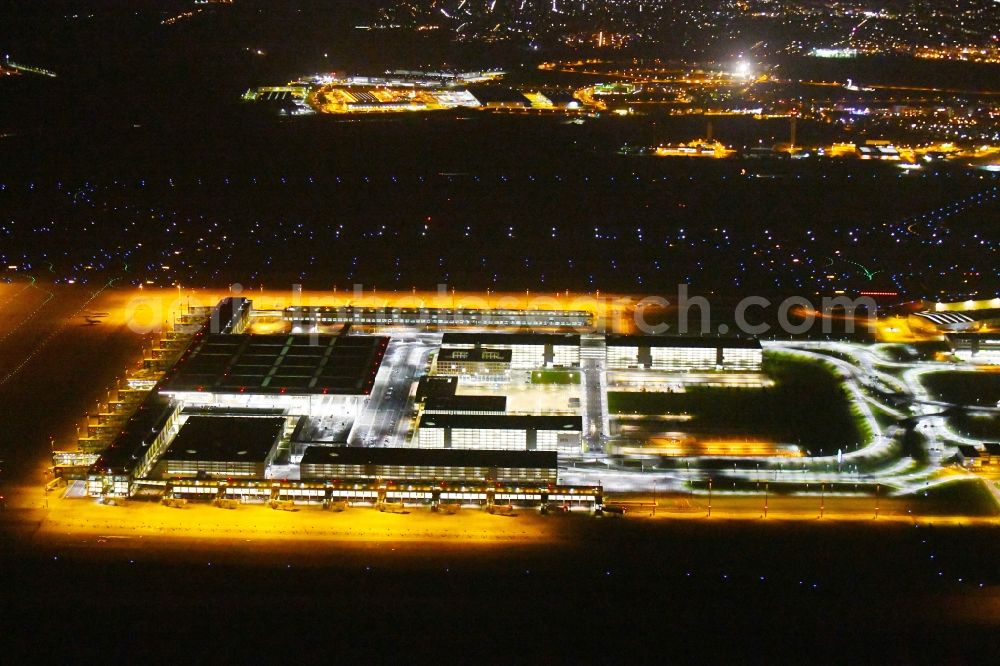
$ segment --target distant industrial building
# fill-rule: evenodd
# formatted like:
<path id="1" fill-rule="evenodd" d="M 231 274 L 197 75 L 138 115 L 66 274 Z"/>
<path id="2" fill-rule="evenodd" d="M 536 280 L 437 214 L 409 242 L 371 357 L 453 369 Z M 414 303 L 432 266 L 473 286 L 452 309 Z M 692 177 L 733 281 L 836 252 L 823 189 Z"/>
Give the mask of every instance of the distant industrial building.
<path id="1" fill-rule="evenodd" d="M 421 418 L 417 433 L 418 448 L 535 451 L 551 451 L 565 453 L 580 453 L 582 445 L 582 418 L 578 416 L 523 416 L 519 415 L 487 416 L 460 414 L 424 414 Z"/>
<path id="2" fill-rule="evenodd" d="M 983 461 L 983 457 L 979 449 L 971 445 L 959 445 L 956 459 L 959 465 L 968 468 L 978 468 L 982 466 Z"/>
<path id="3" fill-rule="evenodd" d="M 926 310 L 910 314 L 907 321 L 910 328 L 918 332 L 950 334 L 948 333 L 979 332 L 1000 327 L 1000 306 L 1000 298 L 989 301 L 971 301 L 961 304 L 960 307 L 935 305 Z M 988 333 L 984 339 L 989 337 Z"/>
<path id="4" fill-rule="evenodd" d="M 898 148 L 889 142 L 880 140 L 873 140 L 857 146 L 857 151 L 861 159 L 868 160 L 899 161 L 901 158 Z"/>
<path id="5" fill-rule="evenodd" d="M 505 86 L 483 86 L 472 89 L 471 93 L 479 102 L 481 106 L 487 109 L 496 109 L 521 110 L 531 107 L 531 102 L 521 93 Z"/>
<path id="6" fill-rule="evenodd" d="M 977 327 L 977 321 L 965 313 L 953 311 L 923 311 L 909 314 L 907 322 L 910 328 L 916 331 L 926 332 L 968 331 Z"/>
<path id="7" fill-rule="evenodd" d="M 958 445 L 956 459 L 959 465 L 968 468 L 991 468 L 1000 467 L 1000 443 L 992 442 L 990 443 L 984 443 L 981 448 L 971 445 Z"/>
<path id="8" fill-rule="evenodd" d="M 608 369 L 626 369 L 635 368 L 676 371 L 681 370 L 711 370 L 716 369 L 759 372 L 762 368 L 763 351 L 759 340 L 733 337 L 628 336 L 609 335 L 606 339 L 606 363 Z"/>
<path id="9" fill-rule="evenodd" d="M 1000 334 L 974 333 L 953 333 L 946 336 L 954 353 L 963 359 L 996 364 L 1000 362 Z"/>
<path id="10" fill-rule="evenodd" d="M 444 334 L 442 338 L 442 349 L 510 350 L 511 354 L 510 364 L 512 369 L 532 369 L 555 366 L 566 367 L 578 367 L 580 363 L 580 336 L 575 334 L 495 333 L 449 333 Z"/>
<path id="11" fill-rule="evenodd" d="M 300 477 L 304 480 L 335 479 L 340 480 L 354 480 L 393 479 L 399 481 L 493 481 L 503 483 L 555 483 L 557 479 L 557 456 L 555 452 L 533 451 L 499 451 L 485 450 L 469 451 L 450 449 L 315 447 L 310 447 L 302 458 Z"/>

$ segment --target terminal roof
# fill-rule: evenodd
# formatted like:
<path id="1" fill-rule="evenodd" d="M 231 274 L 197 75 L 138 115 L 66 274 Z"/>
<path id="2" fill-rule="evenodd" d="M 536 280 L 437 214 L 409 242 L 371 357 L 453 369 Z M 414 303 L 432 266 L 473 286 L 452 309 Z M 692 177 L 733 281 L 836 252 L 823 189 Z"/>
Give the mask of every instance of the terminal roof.
<path id="1" fill-rule="evenodd" d="M 438 362 L 471 362 L 480 363 L 484 362 L 505 363 L 510 363 L 512 359 L 512 349 L 454 348 L 442 348 L 439 353 Z"/>
<path id="2" fill-rule="evenodd" d="M 442 346 L 459 345 L 556 345 L 580 346 L 580 336 L 576 334 L 517 333 L 443 333 Z"/>
<path id="3" fill-rule="evenodd" d="M 736 348 L 761 349 L 760 340 L 753 338 L 727 337 L 716 337 L 706 336 L 702 337 L 686 336 L 643 336 L 609 335 L 605 338 L 607 346 L 646 347 L 704 348 Z"/>
<path id="4" fill-rule="evenodd" d="M 531 430 L 546 430 L 574 432 L 582 432 L 582 420 L 581 416 L 535 415 L 451 415 L 432 415 L 424 414 L 419 427 L 443 428 Z"/>
<path id="5" fill-rule="evenodd" d="M 93 467 L 94 471 L 130 474 L 150 449 L 176 409 L 168 398 L 158 395 L 154 390 L 146 397 L 137 410 L 126 423 L 122 431 L 102 454 Z"/>
<path id="6" fill-rule="evenodd" d="M 456 449 L 377 448 L 358 447 L 308 447 L 302 459 L 301 464 L 421 466 L 454 467 L 557 468 L 557 456 L 556 452 L 536 451 L 476 450 Z"/>
<path id="7" fill-rule="evenodd" d="M 264 462 L 272 448 L 279 438 L 285 425 L 285 419 L 280 417 L 231 417 L 193 416 L 188 418 L 165 453 L 161 456 L 161 460 L 228 462 L 233 461 Z"/>
<path id="8" fill-rule="evenodd" d="M 455 395 L 440 397 L 436 396 L 427 398 L 424 409 L 427 411 L 483 412 L 506 412 L 507 396 L 479 395 Z"/>
<path id="9" fill-rule="evenodd" d="M 301 395 L 316 394 L 337 394 L 356 395 L 369 393 L 388 344 L 388 338 L 371 336 L 287 335 L 237 335 L 211 334 L 194 343 L 167 375 L 162 387 L 165 392 L 199 391 L 224 393 L 279 394 Z"/>
<path id="10" fill-rule="evenodd" d="M 418 382 L 416 396 L 416 400 L 419 402 L 431 397 L 447 397 L 455 395 L 458 382 L 458 378 L 454 376 L 438 375 L 434 376 L 430 375 L 424 375 Z"/>

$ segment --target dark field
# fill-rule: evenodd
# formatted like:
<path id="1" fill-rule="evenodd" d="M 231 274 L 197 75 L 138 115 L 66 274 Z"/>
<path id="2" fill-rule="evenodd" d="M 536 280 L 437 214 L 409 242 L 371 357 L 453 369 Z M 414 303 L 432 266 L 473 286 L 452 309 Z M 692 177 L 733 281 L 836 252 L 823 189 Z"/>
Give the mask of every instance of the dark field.
<path id="1" fill-rule="evenodd" d="M 469 111 L 372 118 L 280 117 L 238 101 L 248 87 L 282 82 L 310 72 L 379 73 L 386 69 L 506 67 L 512 84 L 536 81 L 538 62 L 560 52 L 529 53 L 513 45 L 474 48 L 431 37 L 354 30 L 367 3 L 355 1 L 338 13 L 319 2 L 268 3 L 257 0 L 208 7 L 197 19 L 166 29 L 159 21 L 190 7 L 180 0 L 155 8 L 125 0 L 82 11 L 78 2 L 15 3 L 0 10 L 11 51 L 19 59 L 58 71 L 59 78 L 5 77 L 0 83 L 5 112 L 0 123 L 0 263 L 53 271 L 60 278 L 217 286 L 235 282 L 321 289 L 358 283 L 383 289 L 433 288 L 442 282 L 460 289 L 609 291 L 672 294 L 682 281 L 696 292 L 737 297 L 748 294 L 827 295 L 837 291 L 889 290 L 909 296 L 957 299 L 1000 289 L 989 255 L 998 238 L 989 223 L 1000 211 L 997 175 L 956 165 L 907 174 L 892 166 L 833 161 L 673 160 L 619 156 L 621 147 L 691 140 L 707 132 L 705 117 L 646 116 L 585 118 L 580 125 L 563 116 L 509 116 Z M 958 82 L 953 68 L 933 63 L 815 63 L 806 63 L 831 80 L 883 73 L 888 81 L 913 79 Z M 712 118 L 714 137 L 737 147 L 768 145 L 789 138 L 785 119 Z M 864 136 L 833 136 L 827 123 L 801 122 L 802 141 L 861 140 Z M 968 67 L 976 82 L 987 79 L 983 67 Z M 581 85 L 578 79 L 557 79 L 552 85 Z"/>
<path id="2" fill-rule="evenodd" d="M 0 643 L 21 648 L 7 656 L 29 655 L 42 646 L 103 659 L 160 660 L 181 645 L 202 645 L 213 660 L 224 662 L 270 654 L 311 660 L 325 654 L 340 660 L 381 659 L 484 661 L 559 661 L 629 654 L 630 660 L 710 660 L 728 655 L 769 662 L 799 653 L 813 663 L 873 662 L 924 663 L 961 654 L 994 654 L 993 630 L 1000 619 L 996 529 L 881 526 L 654 523 L 609 520 L 572 526 L 573 544 L 542 548 L 501 546 L 464 550 L 386 544 L 354 547 L 319 547 L 309 556 L 284 554 L 280 549 L 202 553 L 196 548 L 151 552 L 115 545 L 102 553 L 68 550 L 18 553 L 16 544 L 4 544 Z"/>
<path id="3" fill-rule="evenodd" d="M 552 144 L 540 163 L 527 147 L 545 131 L 527 118 L 479 117 L 471 125 L 415 119 L 366 127 L 336 125 L 301 134 L 300 139 L 338 145 L 290 169 L 272 157 L 248 159 L 230 169 L 223 165 L 151 175 L 138 162 L 127 177 L 14 179 L 0 185 L 2 262 L 55 272 L 56 278 L 150 280 L 160 285 L 301 284 L 313 290 L 358 283 L 381 289 L 433 288 L 443 282 L 460 289 L 609 291 L 676 295 L 678 283 L 690 284 L 691 292 L 736 297 L 749 294 L 817 296 L 876 289 L 957 298 L 951 267 L 957 262 L 975 269 L 961 289 L 993 289 L 997 281 L 976 241 L 1000 201 L 995 185 L 970 172 L 904 176 L 889 167 L 833 165 L 802 170 L 735 163 L 685 163 L 588 156 Z M 468 147 L 497 142 L 519 156 L 515 163 L 477 164 L 475 154 L 414 172 L 407 161 L 423 159 L 425 145 L 445 136 Z M 939 219 L 948 221 L 941 246 L 931 235 L 939 233 L 932 221 L 907 231 L 907 218 L 961 199 L 962 203 Z M 352 152 L 353 160 L 338 161 L 335 150 Z"/>
<path id="4" fill-rule="evenodd" d="M 1000 441 L 1000 415 L 981 413 L 962 413 L 950 416 L 949 421 L 953 428 L 965 436 L 982 440 L 993 441 Z"/>
<path id="5" fill-rule="evenodd" d="M 612 413 L 657 415 L 666 414 L 688 414 L 695 417 L 680 428 L 701 437 L 761 437 L 768 441 L 796 444 L 813 455 L 834 455 L 838 449 L 849 450 L 864 442 L 867 436 L 859 431 L 859 421 L 851 413 L 849 401 L 837 379 L 819 363 L 772 357 L 767 359 L 764 368 L 777 385 L 769 388 L 721 388 L 689 385 L 683 393 L 610 392 L 607 405 Z"/>
<path id="6" fill-rule="evenodd" d="M 971 405 L 995 407 L 1000 400 L 1000 372 L 945 372 L 926 375 L 922 380 L 935 399 L 959 405 Z"/>

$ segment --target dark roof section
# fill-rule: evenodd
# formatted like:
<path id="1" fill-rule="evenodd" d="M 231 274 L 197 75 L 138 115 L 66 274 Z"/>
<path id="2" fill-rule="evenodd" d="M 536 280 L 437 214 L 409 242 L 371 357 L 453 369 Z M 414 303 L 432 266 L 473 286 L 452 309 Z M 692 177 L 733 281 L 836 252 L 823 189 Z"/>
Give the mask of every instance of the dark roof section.
<path id="1" fill-rule="evenodd" d="M 285 410 L 281 408 L 268 408 L 264 409 L 247 407 L 242 407 L 220 406 L 220 407 L 196 405 L 189 405 L 184 407 L 183 414 L 189 416 L 230 417 L 253 417 L 276 416 L 284 416 Z"/>
<path id="2" fill-rule="evenodd" d="M 550 100 L 554 105 L 562 107 L 569 106 L 575 104 L 579 105 L 579 102 L 571 93 L 563 91 L 557 91 L 553 92 L 545 92 L 544 96 Z"/>
<path id="3" fill-rule="evenodd" d="M 520 106 L 528 107 L 531 103 L 521 93 L 504 86 L 482 86 L 469 89 L 473 96 L 483 105 L 493 104 L 497 105 Z"/>
<path id="4" fill-rule="evenodd" d="M 980 454 L 979 450 L 975 447 L 971 445 L 964 445 L 960 444 L 957 447 L 961 455 L 965 458 L 979 458 Z"/>
<path id="5" fill-rule="evenodd" d="M 164 391 L 192 391 L 304 395 L 309 394 L 342 394 L 353 395 L 369 393 L 388 344 L 388 338 L 368 336 L 266 335 L 237 335 L 209 334 L 194 343 L 168 373 L 162 384 Z"/>
<path id="6" fill-rule="evenodd" d="M 482 429 L 507 429 L 572 431 L 582 432 L 582 416 L 566 416 L 502 415 L 432 415 L 424 414 L 421 419 L 420 427 Z"/>
<path id="7" fill-rule="evenodd" d="M 441 348 L 438 358 L 439 362 L 464 362 L 487 363 L 510 363 L 512 359 L 512 349 L 489 349 L 475 348 L 471 349 L 465 348 L 458 349 L 454 348 Z"/>
<path id="8" fill-rule="evenodd" d="M 435 397 L 439 398 L 454 396 L 458 385 L 458 378 L 454 376 L 435 376 L 425 375 L 419 379 L 415 398 L 418 403 L 428 398 Z"/>
<path id="9" fill-rule="evenodd" d="M 302 458 L 301 465 L 318 464 L 452 467 L 474 467 L 537 468 L 555 469 L 557 465 L 557 452 L 535 451 L 394 448 L 345 447 L 309 447 Z"/>
<path id="10" fill-rule="evenodd" d="M 442 346 L 463 344 L 482 345 L 563 345 L 580 346 L 580 336 L 576 334 L 514 333 L 509 334 L 499 333 L 449 333 L 443 333 Z"/>
<path id="11" fill-rule="evenodd" d="M 964 312 L 967 316 L 976 321 L 984 321 L 1000 319 L 1000 308 L 992 308 L 988 309 L 971 310 Z"/>
<path id="12" fill-rule="evenodd" d="M 985 452 L 991 456 L 1000 456 L 1000 443 L 991 442 L 989 443 L 984 443 L 984 448 Z"/>
<path id="13" fill-rule="evenodd" d="M 506 412 L 507 396 L 501 396 L 456 395 L 456 396 L 429 397 L 426 401 L 424 407 L 425 411 L 458 411 L 471 412 L 475 411 L 494 412 Z"/>
<path id="14" fill-rule="evenodd" d="M 278 440 L 285 425 L 285 419 L 277 417 L 227 417 L 193 416 L 188 418 L 167 450 L 159 459 L 163 460 L 227 462 L 233 461 L 264 462 L 271 449 Z"/>
<path id="15" fill-rule="evenodd" d="M 725 337 L 642 336 L 609 335 L 605 338 L 607 346 L 669 347 L 686 348 L 732 348 L 761 349 L 760 340 L 753 338 Z"/>
<path id="16" fill-rule="evenodd" d="M 208 333 L 231 334 L 243 317 L 247 316 L 252 304 L 251 300 L 241 297 L 229 297 L 222 299 L 213 309 L 208 324 Z"/>
<path id="17" fill-rule="evenodd" d="M 993 342 L 1000 341 L 1000 333 L 963 332 L 949 332 L 944 335 L 950 340 L 972 340 L 989 341 Z"/>
<path id="18" fill-rule="evenodd" d="M 144 457 L 173 412 L 176 408 L 167 397 L 159 396 L 155 390 L 149 393 L 137 410 L 126 423 L 122 431 L 102 454 L 92 468 L 94 471 L 127 474 L 131 473 L 140 460 Z"/>

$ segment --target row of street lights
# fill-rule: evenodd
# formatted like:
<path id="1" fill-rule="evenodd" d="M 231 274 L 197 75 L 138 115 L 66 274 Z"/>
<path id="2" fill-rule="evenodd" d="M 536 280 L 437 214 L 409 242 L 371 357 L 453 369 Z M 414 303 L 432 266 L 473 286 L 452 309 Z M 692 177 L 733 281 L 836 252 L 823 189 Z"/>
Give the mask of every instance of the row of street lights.
<path id="1" fill-rule="evenodd" d="M 707 517 L 711 517 L 712 513 L 713 481 L 713 477 L 707 479 L 708 498 L 707 509 Z M 769 482 L 764 481 L 764 493 L 763 512 L 762 517 L 766 518 L 768 513 L 769 505 Z M 825 483 L 820 483 L 820 498 L 819 517 L 823 518 L 825 514 Z M 878 519 L 880 508 L 880 484 L 876 484 L 875 499 L 874 519 Z M 656 482 L 653 480 L 652 515 L 655 516 L 657 504 L 656 491 Z M 689 483 L 690 496 L 693 496 L 693 486 Z"/>

